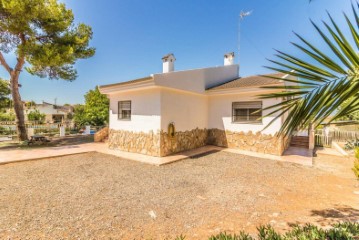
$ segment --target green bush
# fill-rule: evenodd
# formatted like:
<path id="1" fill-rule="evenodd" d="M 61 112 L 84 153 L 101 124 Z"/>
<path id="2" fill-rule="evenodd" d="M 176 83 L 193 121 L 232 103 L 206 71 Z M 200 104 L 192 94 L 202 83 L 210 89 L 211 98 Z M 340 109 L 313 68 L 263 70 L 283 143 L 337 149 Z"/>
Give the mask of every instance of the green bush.
<path id="1" fill-rule="evenodd" d="M 212 236 L 208 239 L 211 240 L 255 240 L 250 235 L 244 232 L 240 232 L 239 235 L 233 234 L 221 233 L 215 236 Z"/>
<path id="2" fill-rule="evenodd" d="M 359 139 L 354 139 L 356 140 L 351 140 L 347 141 L 347 142 L 344 147 L 346 151 L 347 150 L 351 150 L 357 147 L 359 147 Z"/>
<path id="3" fill-rule="evenodd" d="M 13 113 L 0 113 L 0 121 L 15 121 L 15 114 Z"/>
<path id="4" fill-rule="evenodd" d="M 46 115 L 39 112 L 40 111 L 36 109 L 32 111 L 28 114 L 28 120 L 31 121 L 37 121 L 41 123 L 43 123 L 46 117 Z"/>
<path id="5" fill-rule="evenodd" d="M 275 231 L 273 227 L 269 225 L 265 226 L 261 226 L 257 228 L 258 232 L 257 237 L 253 237 L 248 234 L 244 232 L 240 232 L 238 235 L 234 234 L 220 233 L 216 235 L 210 237 L 209 240 L 256 240 L 254 239 L 263 240 L 350 240 L 359 239 L 359 223 L 347 222 L 333 225 L 332 228 L 326 230 L 310 224 L 307 224 L 303 226 L 296 225 L 290 230 L 285 233 L 281 234 Z"/>
<path id="6" fill-rule="evenodd" d="M 11 130 L 9 127 L 4 127 L 0 126 L 0 135 L 9 135 L 14 134 L 14 131 L 16 134 L 16 131 Z"/>
<path id="7" fill-rule="evenodd" d="M 355 157 L 356 159 L 354 161 L 354 165 L 353 170 L 357 178 L 359 179 L 359 147 L 355 148 Z"/>

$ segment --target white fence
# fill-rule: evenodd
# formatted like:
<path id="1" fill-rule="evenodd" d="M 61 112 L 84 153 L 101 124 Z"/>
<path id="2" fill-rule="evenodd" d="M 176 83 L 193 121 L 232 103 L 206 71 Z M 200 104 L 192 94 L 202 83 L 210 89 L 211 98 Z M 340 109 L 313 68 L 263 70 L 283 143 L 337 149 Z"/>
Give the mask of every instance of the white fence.
<path id="1" fill-rule="evenodd" d="M 61 125 L 68 129 L 70 129 L 74 128 L 73 124 L 70 122 L 60 123 L 62 124 L 54 123 L 48 123 L 30 122 L 26 122 L 25 124 L 26 128 L 31 130 L 32 133 L 39 132 L 45 133 L 46 134 L 50 134 L 59 133 Z M 14 138 L 17 134 L 16 122 L 12 121 L 1 122 L 0 120 L 0 137 L 5 138 L 3 137 L 14 136 Z"/>
<path id="2" fill-rule="evenodd" d="M 315 139 L 316 146 L 318 146 L 331 147 L 332 143 L 332 141 L 341 142 L 347 142 L 347 141 L 359 139 L 359 131 L 349 131 L 335 130 L 331 130 L 326 132 L 325 130 L 316 130 Z"/>

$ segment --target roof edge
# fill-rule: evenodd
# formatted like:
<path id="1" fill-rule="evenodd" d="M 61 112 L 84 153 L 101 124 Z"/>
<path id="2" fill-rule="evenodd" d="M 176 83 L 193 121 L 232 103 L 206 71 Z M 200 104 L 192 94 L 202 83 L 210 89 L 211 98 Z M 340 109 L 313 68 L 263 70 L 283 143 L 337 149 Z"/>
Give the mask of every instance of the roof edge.
<path id="1" fill-rule="evenodd" d="M 112 84 L 102 85 L 97 86 L 101 89 L 113 87 L 120 86 L 124 86 L 131 85 L 142 82 L 153 80 L 153 77 L 151 76 L 147 76 L 149 77 L 145 77 L 131 80 L 123 82 L 116 83 Z"/>

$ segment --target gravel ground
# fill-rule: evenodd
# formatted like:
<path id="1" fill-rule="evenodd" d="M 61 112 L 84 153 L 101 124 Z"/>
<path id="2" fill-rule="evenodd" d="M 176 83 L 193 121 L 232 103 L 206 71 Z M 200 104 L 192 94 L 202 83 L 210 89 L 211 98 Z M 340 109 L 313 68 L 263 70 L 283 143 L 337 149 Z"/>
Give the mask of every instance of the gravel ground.
<path id="1" fill-rule="evenodd" d="M 353 193 L 359 191 L 359 186 L 350 170 L 351 161 L 341 159 L 333 161 L 344 168 L 331 168 L 331 159 L 316 159 L 317 167 L 311 168 L 293 164 L 261 159 L 223 152 L 218 152 L 158 167 L 96 153 L 86 154 L 4 165 L 0 166 L 0 239 L 157 239 L 172 238 L 181 234 L 186 235 L 186 239 L 200 239 L 220 231 L 235 232 L 242 230 L 253 232 L 258 224 L 272 224 L 278 230 L 288 229 L 291 224 L 310 222 L 324 226 L 331 223 L 346 220 L 359 220 L 359 195 Z"/>

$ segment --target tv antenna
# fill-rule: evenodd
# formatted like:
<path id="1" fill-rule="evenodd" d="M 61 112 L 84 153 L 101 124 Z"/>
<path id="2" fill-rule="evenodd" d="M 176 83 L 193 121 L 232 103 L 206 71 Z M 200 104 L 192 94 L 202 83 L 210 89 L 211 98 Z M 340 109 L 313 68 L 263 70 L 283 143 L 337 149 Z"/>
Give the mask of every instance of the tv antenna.
<path id="1" fill-rule="evenodd" d="M 240 47 L 241 27 L 241 23 L 244 19 L 252 14 L 253 10 L 248 11 L 244 11 L 242 10 L 239 15 L 238 24 L 238 61 L 240 64 Z"/>

